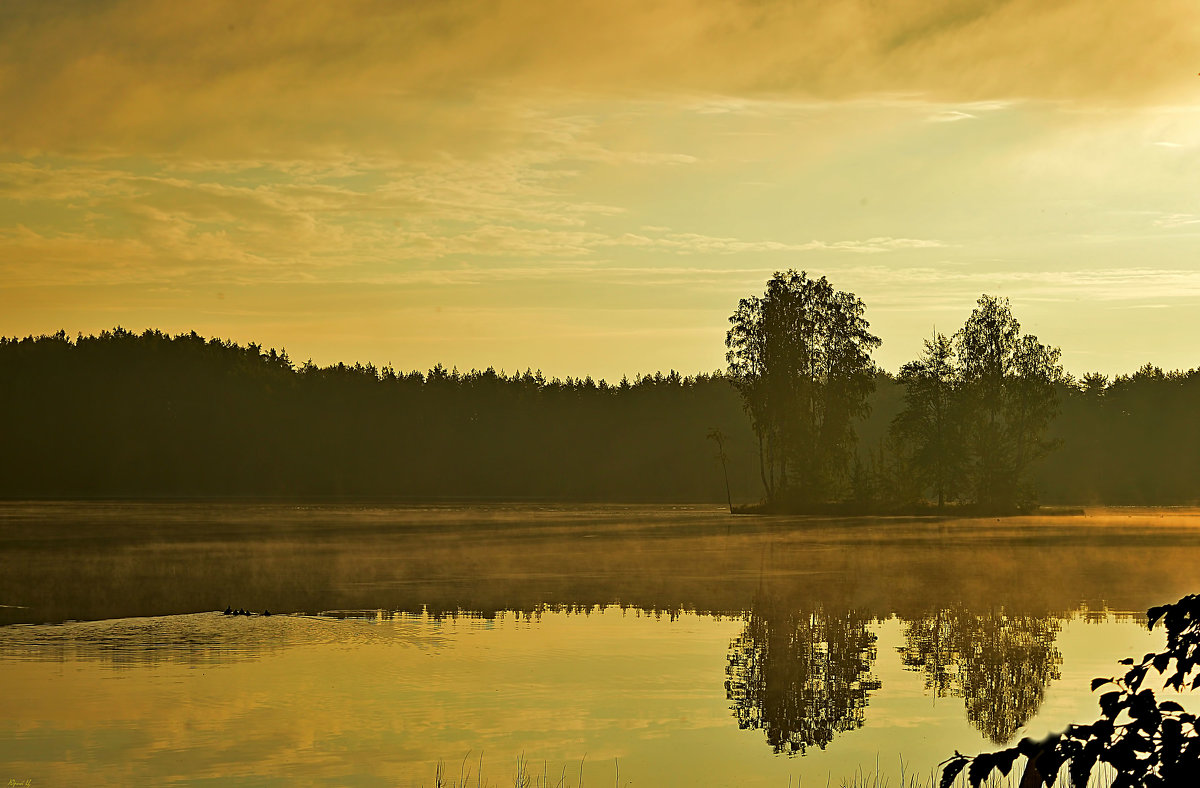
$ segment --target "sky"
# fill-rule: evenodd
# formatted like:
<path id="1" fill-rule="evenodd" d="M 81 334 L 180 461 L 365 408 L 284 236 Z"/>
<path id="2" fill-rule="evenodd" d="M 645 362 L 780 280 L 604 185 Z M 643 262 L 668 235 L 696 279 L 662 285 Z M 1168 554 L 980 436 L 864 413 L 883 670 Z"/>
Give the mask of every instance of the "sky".
<path id="1" fill-rule="evenodd" d="M 0 15 L 0 336 L 155 328 L 285 348 L 294 360 L 368 362 L 404 370 L 443 365 L 614 379 L 653 370 L 710 371 L 724 367 L 724 335 L 739 298 L 760 293 L 772 272 L 795 267 L 858 295 L 882 344 L 874 358 L 891 372 L 919 354 L 924 338 L 960 328 L 980 294 L 1006 296 L 1024 330 L 1061 349 L 1068 372 L 1130 373 L 1147 361 L 1172 370 L 1200 365 L 1200 8 L 1188 0 L 895 0 L 455 0 L 312 2 L 9 2 Z"/>

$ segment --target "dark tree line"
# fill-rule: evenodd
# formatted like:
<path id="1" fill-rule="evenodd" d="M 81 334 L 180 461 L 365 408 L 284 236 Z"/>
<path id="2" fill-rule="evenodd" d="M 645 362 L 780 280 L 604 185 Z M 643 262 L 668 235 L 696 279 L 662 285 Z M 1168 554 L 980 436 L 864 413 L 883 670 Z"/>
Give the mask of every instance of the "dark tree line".
<path id="1" fill-rule="evenodd" d="M 1061 372 L 1056 351 L 1021 333 L 1004 300 L 985 297 L 961 332 L 928 340 L 923 354 L 893 376 L 875 367 L 868 353 L 879 341 L 868 333 L 861 301 L 802 275 L 788 274 L 775 284 L 785 309 L 744 301 L 735 315 L 749 331 L 731 342 L 732 372 L 692 376 L 656 373 L 614 383 L 489 370 L 405 372 L 365 365 L 295 365 L 284 352 L 197 336 L 116 330 L 95 336 L 0 339 L 0 496 L 382 496 L 634 501 L 725 501 L 725 478 L 710 432 L 720 430 L 734 503 L 774 497 L 802 509 L 832 502 L 853 511 L 883 511 L 951 503 L 1013 509 L 1036 501 L 1070 504 L 1193 504 L 1200 500 L 1200 370 L 1166 372 L 1151 365 L 1112 379 L 1095 372 L 1077 380 Z M 788 350 L 785 341 L 750 346 L 766 315 L 780 315 L 809 331 L 807 350 L 785 361 L 782 374 L 762 363 Z M 816 304 L 817 317 L 802 314 Z"/>
<path id="2" fill-rule="evenodd" d="M 1200 369 L 1167 372 L 1149 363 L 1133 374 L 1111 377 L 1091 372 L 1078 379 L 1066 374 L 1045 375 L 1034 383 L 1044 391 L 1036 400 L 1043 409 L 1035 413 L 1025 398 L 1018 423 L 1025 428 L 995 441 L 1009 459 L 1006 490 L 1014 492 L 1018 501 L 1081 505 L 1192 505 L 1200 503 Z M 935 505 L 940 481 L 947 500 L 973 500 L 971 471 L 979 471 L 968 464 L 972 443 L 961 433 L 979 420 L 979 410 L 972 405 L 958 421 L 951 412 L 943 424 L 944 442 L 909 442 L 905 451 L 894 445 L 867 451 L 884 484 L 892 484 L 893 500 L 926 500 Z M 935 387 L 930 378 L 913 375 L 909 364 L 897 379 L 878 383 L 881 392 L 890 387 L 907 398 L 922 386 Z M 907 429 L 912 408 L 900 409 L 892 428 Z M 1046 425 L 1035 430 L 1028 427 L 1032 422 Z M 926 456 L 913 456 L 924 448 Z"/>
<path id="3" fill-rule="evenodd" d="M 1065 502 L 1140 505 L 1196 504 L 1200 499 L 1200 369 L 1167 372 L 1148 363 L 1133 374 L 1110 378 L 1095 372 L 1060 386 L 1061 413 L 1050 427 L 1050 436 L 1059 447 L 1046 458 L 1038 478 L 1046 499 Z"/>
<path id="4" fill-rule="evenodd" d="M 613 384 L 589 379 L 549 379 L 531 371 L 507 375 L 491 369 L 463 373 L 438 367 L 423 373 L 365 366 L 293 364 L 285 353 L 203 337 L 119 330 L 72 339 L 63 334 L 0 341 L 0 494 L 5 496 L 309 495 L 715 501 L 726 498 L 722 470 L 705 435 L 713 427 L 723 429 L 733 497 L 751 501 L 760 495 L 751 460 L 753 439 L 735 392 L 723 375 L 653 374 Z"/>

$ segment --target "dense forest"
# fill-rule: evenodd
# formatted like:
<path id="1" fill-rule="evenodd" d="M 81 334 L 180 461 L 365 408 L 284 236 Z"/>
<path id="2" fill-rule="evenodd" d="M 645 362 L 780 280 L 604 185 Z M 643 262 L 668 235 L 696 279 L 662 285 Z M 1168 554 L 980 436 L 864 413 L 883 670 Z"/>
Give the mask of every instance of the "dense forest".
<path id="1" fill-rule="evenodd" d="M 285 353 L 187 334 L 135 333 L 120 328 L 93 336 L 52 335 L 0 341 L 0 496 L 339 496 L 528 499 L 595 501 L 725 501 L 725 488 L 716 443 L 707 437 L 714 428 L 722 431 L 734 503 L 763 499 L 757 438 L 731 374 L 655 374 L 617 382 L 545 378 L 540 373 L 433 369 L 423 373 L 365 366 L 294 364 Z M 1046 456 L 1033 466 L 1032 478 L 1043 503 L 1185 504 L 1200 498 L 1200 370 L 1167 373 L 1148 364 L 1133 374 L 1109 379 L 1097 374 L 1057 381 L 1057 416 L 1049 424 Z M 852 497 L 863 476 L 885 474 L 897 418 L 910 388 L 899 378 L 877 371 L 864 410 L 853 415 L 853 470 L 843 482 L 842 497 Z"/>
<path id="2" fill-rule="evenodd" d="M 530 371 L 507 375 L 491 369 L 464 373 L 437 367 L 423 374 L 364 366 L 293 364 L 284 353 L 191 335 L 171 337 L 153 330 L 138 334 L 119 329 L 73 340 L 63 335 L 0 341 L 0 494 L 7 496 L 193 496 L 226 495 L 447 497 L 594 500 L 718 500 L 725 495 L 715 444 L 705 438 L 711 427 L 724 431 L 734 495 L 756 499 L 748 455 L 749 431 L 737 394 L 720 375 L 655 374 L 612 385 L 587 379 L 549 379 Z"/>

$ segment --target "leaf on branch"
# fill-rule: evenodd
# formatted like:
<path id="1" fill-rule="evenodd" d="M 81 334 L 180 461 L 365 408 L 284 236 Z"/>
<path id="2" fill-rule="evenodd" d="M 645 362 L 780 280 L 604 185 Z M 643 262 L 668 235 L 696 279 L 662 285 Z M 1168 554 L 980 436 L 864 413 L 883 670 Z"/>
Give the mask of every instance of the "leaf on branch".
<path id="1" fill-rule="evenodd" d="M 1123 705 L 1120 701 L 1123 693 L 1119 691 L 1112 691 L 1102 695 L 1099 700 L 1099 704 L 1102 711 L 1107 717 L 1115 717 Z"/>
<path id="2" fill-rule="evenodd" d="M 1043 781 L 1045 786 L 1053 786 L 1057 779 L 1059 770 L 1066 758 L 1066 755 L 1055 748 L 1048 747 L 1037 761 L 1037 767 L 1042 776 Z"/>
<path id="3" fill-rule="evenodd" d="M 968 780 L 972 788 L 978 788 L 992 771 L 995 765 L 995 757 L 993 754 L 981 753 L 972 760 L 968 773 Z"/>
<path id="4" fill-rule="evenodd" d="M 1013 764 L 1020 754 L 1016 748 L 1010 748 L 1010 749 L 995 753 L 995 763 L 994 767 L 1000 771 L 1001 775 L 1008 776 Z"/>
<path id="5" fill-rule="evenodd" d="M 1016 747 L 1021 754 L 1030 757 L 1035 756 L 1040 750 L 1041 744 L 1030 738 L 1027 737 L 1020 740 Z"/>
<path id="6" fill-rule="evenodd" d="M 1082 786 L 1086 786 L 1090 780 L 1092 769 L 1097 756 L 1095 752 L 1090 752 L 1085 748 L 1084 752 L 1072 758 L 1069 768 L 1069 772 L 1071 779 L 1073 785 Z"/>
<path id="7" fill-rule="evenodd" d="M 958 775 L 970 760 L 956 751 L 955 756 L 944 763 L 943 770 L 939 785 L 939 788 L 950 788 Z"/>

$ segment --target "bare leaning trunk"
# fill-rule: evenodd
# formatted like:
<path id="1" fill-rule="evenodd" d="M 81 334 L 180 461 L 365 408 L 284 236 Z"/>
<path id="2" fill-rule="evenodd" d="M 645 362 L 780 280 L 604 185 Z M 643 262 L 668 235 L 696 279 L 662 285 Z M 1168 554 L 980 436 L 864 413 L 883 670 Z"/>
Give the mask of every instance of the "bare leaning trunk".
<path id="1" fill-rule="evenodd" d="M 726 460 L 724 453 L 722 452 L 721 458 L 727 496 L 727 501 L 729 513 L 733 515 L 733 510 L 731 496 L 731 492 L 728 475 Z"/>

